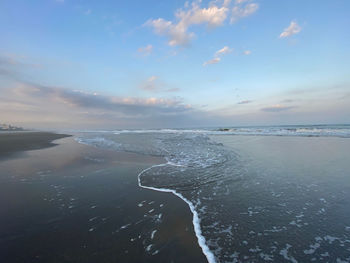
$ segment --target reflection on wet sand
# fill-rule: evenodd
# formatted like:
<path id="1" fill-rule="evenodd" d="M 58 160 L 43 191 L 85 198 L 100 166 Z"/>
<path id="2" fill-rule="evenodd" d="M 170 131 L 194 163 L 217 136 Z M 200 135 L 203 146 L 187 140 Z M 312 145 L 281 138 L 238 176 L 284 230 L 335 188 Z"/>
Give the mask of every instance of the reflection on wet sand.
<path id="1" fill-rule="evenodd" d="M 54 141 L 60 145 L 55 147 L 25 152 L 12 158 L 1 161 L 0 186 L 0 258 L 8 262 L 116 262 L 168 262 L 172 261 L 179 262 L 190 259 L 194 262 L 205 262 L 205 258 L 202 254 L 193 231 L 192 216 L 187 206 L 179 199 L 173 196 L 139 188 L 137 184 L 137 173 L 154 164 L 163 162 L 162 158 L 146 156 L 130 153 L 120 153 L 96 148 L 76 143 L 72 137 Z"/>

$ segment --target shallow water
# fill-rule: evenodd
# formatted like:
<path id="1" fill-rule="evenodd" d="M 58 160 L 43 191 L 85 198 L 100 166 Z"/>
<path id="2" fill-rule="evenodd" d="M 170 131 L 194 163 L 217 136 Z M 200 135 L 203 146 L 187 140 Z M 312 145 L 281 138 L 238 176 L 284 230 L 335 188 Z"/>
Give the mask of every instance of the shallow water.
<path id="1" fill-rule="evenodd" d="M 336 137 L 244 136 L 211 134 L 207 132 L 173 131 L 161 132 L 86 133 L 80 136 L 79 142 L 120 151 L 129 151 L 166 157 L 167 164 L 150 168 L 140 173 L 140 185 L 157 189 L 173 191 L 188 202 L 198 216 L 199 221 L 193 220 L 199 229 L 196 233 L 203 250 L 209 262 L 262 262 L 266 261 L 289 262 L 350 262 L 350 153 L 350 139 Z M 203 236 L 204 242 L 200 241 Z"/>

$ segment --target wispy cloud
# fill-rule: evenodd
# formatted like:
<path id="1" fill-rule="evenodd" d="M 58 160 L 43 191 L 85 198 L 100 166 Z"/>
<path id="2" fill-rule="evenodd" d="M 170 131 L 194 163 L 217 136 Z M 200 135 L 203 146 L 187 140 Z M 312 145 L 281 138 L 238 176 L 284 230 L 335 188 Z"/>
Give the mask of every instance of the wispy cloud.
<path id="1" fill-rule="evenodd" d="M 85 15 L 89 15 L 93 12 L 92 11 L 91 9 L 87 9 L 84 13 Z"/>
<path id="2" fill-rule="evenodd" d="M 267 112 L 278 112 L 287 111 L 292 109 L 296 107 L 294 106 L 286 106 L 278 104 L 275 105 L 263 108 L 260 110 Z"/>
<path id="3" fill-rule="evenodd" d="M 168 92 L 176 92 L 180 91 L 180 88 L 168 88 L 170 89 L 166 89 L 163 91 Z"/>
<path id="4" fill-rule="evenodd" d="M 215 56 L 217 57 L 228 54 L 232 52 L 232 49 L 227 46 L 224 46 L 223 48 L 217 51 L 216 50 Z"/>
<path id="5" fill-rule="evenodd" d="M 146 45 L 148 46 L 138 48 L 138 52 L 144 56 L 148 56 L 152 53 L 153 49 L 153 46 L 149 44 L 150 45 Z"/>
<path id="6" fill-rule="evenodd" d="M 244 3 L 244 1 L 235 2 L 232 7 L 230 0 L 216 1 L 211 1 L 208 5 L 208 7 L 200 7 L 201 1 L 193 1 L 192 4 L 186 3 L 183 9 L 180 9 L 175 12 L 175 21 L 169 21 L 162 18 L 148 20 L 145 25 L 152 27 L 155 33 L 168 38 L 168 44 L 171 46 L 187 46 L 194 37 L 194 33 L 189 31 L 190 26 L 197 25 L 207 25 L 208 28 L 215 28 L 223 25 L 227 18 L 231 15 L 231 23 L 235 22 L 241 18 L 251 15 L 258 9 L 258 4 L 254 3 Z"/>
<path id="7" fill-rule="evenodd" d="M 212 65 L 210 64 L 215 64 L 219 63 L 221 59 L 218 57 L 216 57 L 203 63 L 203 66 Z"/>
<path id="8" fill-rule="evenodd" d="M 258 10 L 259 6 L 259 5 L 255 3 L 243 4 L 248 1 L 236 1 L 237 5 L 233 7 L 230 21 L 231 23 L 235 23 L 236 22 L 240 19 L 248 16 L 253 14 Z"/>
<path id="9" fill-rule="evenodd" d="M 11 54 L 13 55 L 0 55 L 0 76 L 7 78 L 14 79 L 20 79 L 21 74 L 19 73 L 24 69 L 40 69 L 44 66 L 43 65 L 31 63 L 32 62 L 27 62 L 25 57 Z"/>
<path id="10" fill-rule="evenodd" d="M 203 63 L 203 67 L 204 66 L 212 64 L 216 64 L 220 62 L 221 61 L 221 57 L 230 53 L 231 53 L 233 49 L 229 48 L 228 46 L 224 46 L 223 48 L 215 52 L 214 57 L 214 58 Z"/>
<path id="11" fill-rule="evenodd" d="M 251 1 L 249 0 L 235 0 L 235 3 L 238 4 L 242 4 L 243 3 Z"/>
<path id="12" fill-rule="evenodd" d="M 28 59 L 26 57 L 18 55 L 12 54 L 10 55 L 0 55 L 0 67 L 15 67 L 13 66 L 20 67 L 41 68 L 42 67 L 42 65 L 33 63 L 31 62 L 27 62 Z"/>
<path id="13" fill-rule="evenodd" d="M 181 89 L 174 87 L 169 87 L 169 85 L 168 84 L 163 82 L 159 77 L 154 75 L 155 76 L 151 76 L 142 82 L 139 87 L 142 90 L 149 92 L 153 92 L 153 93 L 157 92 L 158 93 L 162 93 L 167 92 L 165 93 L 176 92 L 180 90 Z"/>
<path id="14" fill-rule="evenodd" d="M 252 53 L 251 50 L 246 50 L 242 52 L 244 53 L 242 54 L 246 55 L 250 55 Z"/>
<path id="15" fill-rule="evenodd" d="M 158 79 L 159 79 L 158 76 L 150 76 L 145 82 L 141 84 L 140 88 L 147 91 L 156 91 L 160 89 L 162 87 L 160 87 Z"/>
<path id="16" fill-rule="evenodd" d="M 291 103 L 295 101 L 296 100 L 290 99 L 286 99 L 281 102 L 283 103 Z"/>
<path id="17" fill-rule="evenodd" d="M 186 25 L 180 24 L 174 24 L 170 21 L 164 20 L 163 18 L 159 18 L 154 20 L 150 20 L 145 24 L 152 27 L 153 27 L 155 33 L 159 35 L 165 36 L 169 39 L 168 44 L 171 46 L 176 46 L 178 45 L 185 46 L 189 44 L 191 39 L 194 37 L 194 33 L 191 33 L 187 32 L 188 27 Z"/>
<path id="18" fill-rule="evenodd" d="M 237 103 L 237 104 L 241 105 L 242 104 L 248 104 L 254 102 L 251 100 L 244 100 Z"/>
<path id="19" fill-rule="evenodd" d="M 290 25 L 286 28 L 284 30 L 280 35 L 279 38 L 282 38 L 289 37 L 296 34 L 300 32 L 302 28 L 298 25 L 296 21 L 291 21 Z"/>

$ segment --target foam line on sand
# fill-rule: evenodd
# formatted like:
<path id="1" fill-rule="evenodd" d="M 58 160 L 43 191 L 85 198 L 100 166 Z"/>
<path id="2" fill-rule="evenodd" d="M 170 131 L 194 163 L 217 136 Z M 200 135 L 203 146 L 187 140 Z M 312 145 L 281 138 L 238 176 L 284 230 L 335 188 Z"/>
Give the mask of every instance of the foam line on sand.
<path id="1" fill-rule="evenodd" d="M 202 250 L 208 261 L 208 263 L 216 263 L 216 260 L 214 255 L 210 250 L 206 243 L 206 241 L 202 233 L 200 226 L 200 220 L 197 212 L 192 202 L 187 199 L 182 195 L 174 190 L 170 189 L 162 188 L 157 188 L 153 187 L 145 186 L 141 184 L 141 180 L 140 178 L 142 174 L 153 168 L 158 167 L 169 165 L 173 165 L 170 163 L 166 163 L 162 164 L 154 165 L 142 171 L 138 174 L 138 183 L 140 187 L 156 191 L 171 193 L 175 195 L 180 198 L 188 204 L 191 211 L 193 215 L 193 220 L 192 220 L 194 228 L 195 233 L 198 240 L 198 243 Z"/>

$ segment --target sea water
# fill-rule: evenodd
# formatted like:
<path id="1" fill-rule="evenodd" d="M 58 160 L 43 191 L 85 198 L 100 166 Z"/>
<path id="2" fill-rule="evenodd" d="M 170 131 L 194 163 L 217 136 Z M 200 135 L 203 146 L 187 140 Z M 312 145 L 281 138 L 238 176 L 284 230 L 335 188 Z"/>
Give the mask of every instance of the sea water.
<path id="1" fill-rule="evenodd" d="M 79 142 L 118 151 L 127 151 L 164 157 L 166 161 L 162 164 L 147 168 L 139 174 L 139 185 L 146 188 L 175 194 L 187 203 L 192 211 L 194 228 L 200 245 L 209 262 L 350 262 L 350 154 L 350 127 L 345 125 L 339 126 L 291 126 L 200 129 L 192 130 L 123 130 L 81 133 L 77 139 Z"/>

